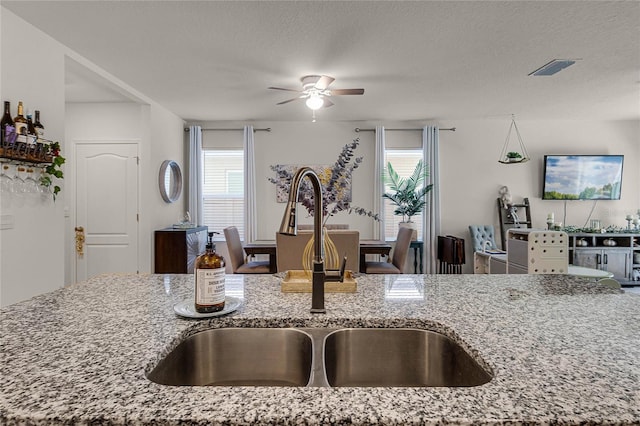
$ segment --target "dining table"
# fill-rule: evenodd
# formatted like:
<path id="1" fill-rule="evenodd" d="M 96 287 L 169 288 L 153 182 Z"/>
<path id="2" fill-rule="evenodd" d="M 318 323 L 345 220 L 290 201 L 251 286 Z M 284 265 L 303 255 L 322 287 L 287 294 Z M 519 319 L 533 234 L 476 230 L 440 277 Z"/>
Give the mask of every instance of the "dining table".
<path id="1" fill-rule="evenodd" d="M 276 241 L 260 241 L 252 243 L 248 243 L 244 245 L 245 252 L 248 256 L 263 255 L 269 255 L 270 274 L 277 272 L 277 256 Z M 385 241 L 372 239 L 361 239 L 359 243 L 360 253 L 360 272 L 365 271 L 366 254 L 375 255 L 388 256 L 391 250 L 392 246 Z"/>

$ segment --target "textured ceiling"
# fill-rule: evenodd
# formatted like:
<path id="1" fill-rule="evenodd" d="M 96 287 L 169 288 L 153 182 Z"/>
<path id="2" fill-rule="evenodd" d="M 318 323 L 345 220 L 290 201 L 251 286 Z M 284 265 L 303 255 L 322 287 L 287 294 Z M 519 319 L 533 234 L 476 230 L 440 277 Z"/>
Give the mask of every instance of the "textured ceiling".
<path id="1" fill-rule="evenodd" d="M 337 78 L 331 88 L 365 88 L 365 95 L 334 97 L 335 106 L 317 112 L 321 120 L 428 120 L 508 116 L 513 113 L 522 119 L 640 119 L 640 1 L 506 1 L 345 1 L 83 1 L 2 1 L 2 5 L 134 88 L 187 120 L 310 120 L 310 111 L 299 101 L 276 107 L 276 103 L 291 97 L 291 93 L 266 89 L 270 86 L 300 88 L 299 77 L 308 74 L 327 74 Z M 87 85 L 82 72 L 70 68 L 67 78 L 69 98 L 84 101 L 115 96 L 107 88 Z M 554 58 L 581 60 L 552 77 L 528 77 L 529 73 Z"/>

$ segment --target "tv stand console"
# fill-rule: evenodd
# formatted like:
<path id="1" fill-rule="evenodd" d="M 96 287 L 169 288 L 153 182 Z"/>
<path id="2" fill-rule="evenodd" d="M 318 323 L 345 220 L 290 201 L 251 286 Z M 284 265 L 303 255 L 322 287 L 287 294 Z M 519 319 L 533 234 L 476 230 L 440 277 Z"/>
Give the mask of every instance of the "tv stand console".
<path id="1" fill-rule="evenodd" d="M 640 233 L 569 233 L 569 260 L 574 265 L 603 270 L 613 273 L 615 279 L 622 285 L 640 285 Z"/>

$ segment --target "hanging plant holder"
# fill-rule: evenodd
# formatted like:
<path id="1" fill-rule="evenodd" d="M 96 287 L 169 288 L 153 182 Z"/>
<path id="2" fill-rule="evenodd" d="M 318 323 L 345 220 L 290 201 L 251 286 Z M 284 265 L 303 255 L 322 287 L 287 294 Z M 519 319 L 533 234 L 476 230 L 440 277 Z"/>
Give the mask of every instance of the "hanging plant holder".
<path id="1" fill-rule="evenodd" d="M 504 144 L 498 162 L 504 164 L 517 164 L 526 162 L 530 159 L 527 151 L 517 126 L 515 121 L 515 117 L 513 114 L 512 117 L 511 124 Z M 515 131 L 519 146 L 516 146 L 515 142 L 511 144 L 512 132 Z"/>

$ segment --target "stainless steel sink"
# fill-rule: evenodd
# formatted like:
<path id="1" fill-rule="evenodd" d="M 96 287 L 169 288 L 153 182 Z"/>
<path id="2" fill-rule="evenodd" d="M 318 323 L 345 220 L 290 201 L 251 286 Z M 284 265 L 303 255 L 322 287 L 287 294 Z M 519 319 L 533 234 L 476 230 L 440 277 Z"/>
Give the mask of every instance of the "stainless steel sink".
<path id="1" fill-rule="evenodd" d="M 226 328 L 206 330 L 189 337 L 169 353 L 147 376 L 152 382 L 167 385 L 210 386 L 306 386 L 310 379 L 313 357 L 313 346 L 311 338 L 307 333 L 297 329 L 261 328 Z"/>
<path id="2" fill-rule="evenodd" d="M 371 328 L 356 329 L 292 328 L 225 328 L 207 330 L 190 336 L 169 352 L 147 376 L 151 381 L 166 385 L 201 386 L 304 386 L 323 387 L 452 386 L 477 386 L 488 382 L 493 377 L 484 369 L 456 342 L 444 335 L 435 332 L 417 329 Z"/>
<path id="3" fill-rule="evenodd" d="M 447 336 L 435 332 L 417 329 L 390 329 L 341 329 L 326 336 L 324 343 L 324 365 L 328 384 L 333 387 L 378 387 L 395 386 L 399 387 L 442 386 L 477 386 L 489 382 L 492 377 L 459 345 Z"/>

